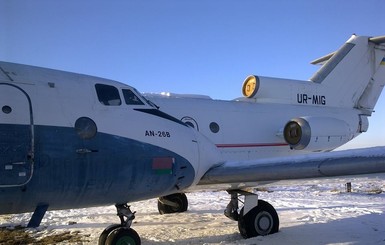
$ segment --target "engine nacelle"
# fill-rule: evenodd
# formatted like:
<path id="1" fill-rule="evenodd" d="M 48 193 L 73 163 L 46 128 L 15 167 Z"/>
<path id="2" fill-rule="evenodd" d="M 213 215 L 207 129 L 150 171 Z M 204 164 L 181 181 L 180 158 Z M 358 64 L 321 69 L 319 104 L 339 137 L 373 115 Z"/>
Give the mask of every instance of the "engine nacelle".
<path id="1" fill-rule="evenodd" d="M 257 102 L 271 102 L 287 104 L 298 104 L 297 99 L 297 94 L 300 93 L 317 94 L 317 91 L 319 91 L 319 84 L 312 83 L 307 81 L 293 80 L 287 79 L 266 77 L 251 75 L 246 78 L 244 82 L 242 87 L 243 99 L 249 101 L 253 100 Z"/>
<path id="2" fill-rule="evenodd" d="M 345 121 L 339 119 L 328 117 L 303 117 L 292 119 L 285 125 L 283 133 L 286 142 L 290 145 L 291 149 L 311 151 L 327 151 L 332 150 L 346 143 L 354 136 L 350 127 Z"/>

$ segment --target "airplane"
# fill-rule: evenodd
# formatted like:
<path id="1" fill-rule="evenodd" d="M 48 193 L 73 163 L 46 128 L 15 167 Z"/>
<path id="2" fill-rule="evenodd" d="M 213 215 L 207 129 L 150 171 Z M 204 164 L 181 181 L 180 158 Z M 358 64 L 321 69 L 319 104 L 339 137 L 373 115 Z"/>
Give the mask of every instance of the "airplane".
<path id="1" fill-rule="evenodd" d="M 27 227 L 38 227 L 47 210 L 68 209 L 108 205 L 115 205 L 121 223 L 107 227 L 99 236 L 99 244 L 141 244 L 140 236 L 131 227 L 135 214 L 127 203 L 158 197 L 158 209 L 161 214 L 187 211 L 188 203 L 185 193 L 210 188 L 227 191 L 231 199 L 224 214 L 238 223 L 239 231 L 244 238 L 276 233 L 279 229 L 279 217 L 273 206 L 249 189 L 261 185 L 320 178 L 328 179 L 338 176 L 371 175 L 385 172 L 385 147 L 379 147 L 340 151 L 331 151 L 368 130 L 368 121 L 385 84 L 385 36 L 373 37 L 352 35 L 339 50 L 312 62 L 322 66 L 308 81 L 302 81 L 250 75 L 242 85 L 243 97 L 231 101 L 215 100 L 201 95 L 155 94 L 141 94 L 134 88 L 123 83 L 103 78 L 8 62 L 0 62 L 0 200 L 0 214 L 33 212 Z"/>

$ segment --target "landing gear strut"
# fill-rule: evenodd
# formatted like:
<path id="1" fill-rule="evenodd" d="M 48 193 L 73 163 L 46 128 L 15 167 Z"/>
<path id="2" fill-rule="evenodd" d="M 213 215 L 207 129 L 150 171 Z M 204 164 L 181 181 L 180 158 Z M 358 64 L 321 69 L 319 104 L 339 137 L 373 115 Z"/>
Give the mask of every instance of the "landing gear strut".
<path id="1" fill-rule="evenodd" d="M 141 241 L 139 236 L 136 231 L 131 228 L 130 227 L 135 216 L 135 212 L 131 211 L 129 206 L 125 204 L 116 205 L 117 210 L 117 214 L 120 218 L 121 224 L 117 224 L 111 225 L 104 230 L 100 235 L 98 244 L 101 245 L 129 244 L 132 245 L 140 245 Z"/>
<path id="2" fill-rule="evenodd" d="M 188 205 L 188 201 L 186 195 L 183 193 L 175 193 L 177 194 L 173 194 L 166 196 L 160 197 L 158 200 L 158 210 L 160 214 L 180 213 L 183 212 L 187 211 Z"/>
<path id="3" fill-rule="evenodd" d="M 240 233 L 244 238 L 248 238 L 257 236 L 262 235 L 262 236 L 278 232 L 279 228 L 279 220 L 278 215 L 276 211 L 272 205 L 267 202 L 263 200 L 258 200 L 258 195 L 250 192 L 239 190 L 232 190 L 227 192 L 231 195 L 231 200 L 224 212 L 225 216 L 233 220 L 238 221 L 238 226 Z M 244 206 L 238 214 L 239 207 L 238 202 L 243 202 L 238 197 L 244 195 Z"/>

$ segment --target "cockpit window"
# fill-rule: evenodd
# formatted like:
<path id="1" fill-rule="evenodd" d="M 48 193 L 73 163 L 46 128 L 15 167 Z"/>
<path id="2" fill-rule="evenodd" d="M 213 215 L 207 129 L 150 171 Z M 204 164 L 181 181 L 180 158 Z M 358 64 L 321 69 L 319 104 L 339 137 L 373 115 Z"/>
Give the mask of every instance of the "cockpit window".
<path id="1" fill-rule="evenodd" d="M 144 105 L 144 104 L 134 92 L 128 89 L 124 89 L 122 90 L 125 101 L 126 104 L 129 105 Z"/>
<path id="2" fill-rule="evenodd" d="M 98 99 L 99 100 L 101 104 L 109 106 L 117 106 L 121 105 L 121 100 L 118 89 L 113 86 L 102 84 L 95 84 L 95 88 L 97 93 Z"/>

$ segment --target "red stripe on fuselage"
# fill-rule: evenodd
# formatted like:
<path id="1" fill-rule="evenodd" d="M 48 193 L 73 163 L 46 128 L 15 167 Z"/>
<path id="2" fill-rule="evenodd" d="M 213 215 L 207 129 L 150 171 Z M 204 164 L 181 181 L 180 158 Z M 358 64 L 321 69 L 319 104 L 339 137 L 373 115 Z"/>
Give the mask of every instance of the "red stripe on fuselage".
<path id="1" fill-rule="evenodd" d="M 288 146 L 288 144 L 286 143 L 260 143 L 258 144 L 217 144 L 216 146 L 219 148 L 239 148 L 256 147 L 271 147 L 284 146 Z"/>

